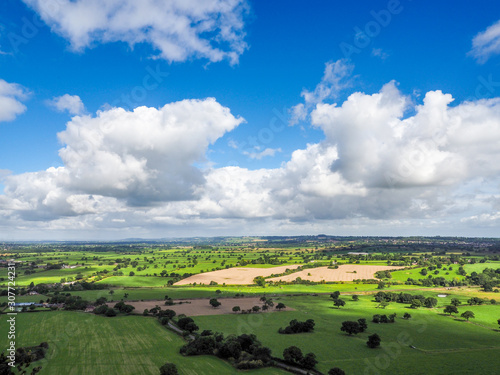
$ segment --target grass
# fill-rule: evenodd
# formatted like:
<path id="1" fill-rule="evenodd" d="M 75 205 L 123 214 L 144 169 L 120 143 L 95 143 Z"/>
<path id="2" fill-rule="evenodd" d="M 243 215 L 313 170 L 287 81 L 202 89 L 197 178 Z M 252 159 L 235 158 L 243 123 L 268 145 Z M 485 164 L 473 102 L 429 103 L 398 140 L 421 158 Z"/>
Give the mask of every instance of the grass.
<path id="1" fill-rule="evenodd" d="M 314 352 L 320 362 L 318 368 L 325 373 L 332 367 L 337 366 L 352 374 L 375 373 L 366 369 L 368 365 L 380 362 L 388 355 L 388 365 L 383 374 L 411 374 L 433 373 L 431 369 L 446 368 L 446 374 L 460 374 L 475 373 L 473 362 L 482 359 L 486 361 L 480 365 L 486 369 L 483 373 L 494 373 L 500 364 L 500 358 L 492 356 L 500 349 L 499 333 L 491 329 L 497 321 L 494 317 L 500 313 L 500 307 L 490 305 L 470 307 L 460 307 L 459 311 L 471 310 L 477 312 L 476 322 L 470 323 L 440 315 L 441 310 L 423 308 L 416 310 L 410 309 L 405 305 L 392 303 L 385 309 L 379 309 L 370 296 L 361 296 L 359 302 L 351 302 L 346 296 L 347 306 L 341 309 L 334 308 L 331 300 L 325 296 L 283 297 L 279 300 L 297 310 L 257 315 L 231 315 L 221 319 L 215 316 L 204 316 L 195 318 L 196 323 L 203 329 L 210 329 L 228 334 L 255 333 L 264 345 L 268 345 L 276 356 L 280 356 L 285 348 L 292 345 L 300 347 L 303 352 Z M 399 315 L 395 324 L 380 324 L 368 323 L 368 331 L 359 335 L 350 337 L 340 331 L 341 322 L 345 320 L 355 320 L 365 317 L 369 322 L 374 314 L 390 314 L 395 312 Z M 278 329 L 287 325 L 291 319 L 305 320 L 314 319 L 316 325 L 314 333 L 291 335 L 281 335 L 277 333 Z M 382 338 L 382 349 L 371 350 L 366 345 L 367 335 L 377 332 Z M 451 361 L 449 355 L 455 352 L 469 358 L 468 362 L 456 355 L 457 361 Z M 407 321 L 402 319 L 404 312 L 410 312 L 413 318 Z M 410 343 L 422 350 L 416 350 L 409 347 Z M 486 328 L 473 323 L 485 324 Z M 390 357 L 391 349 L 395 358 Z"/>
<path id="2" fill-rule="evenodd" d="M 460 266 L 458 264 L 454 264 L 450 266 L 445 266 L 444 264 L 442 269 L 436 269 L 440 272 L 437 274 L 433 273 L 437 270 L 428 271 L 427 275 L 423 276 L 420 272 L 425 267 L 421 267 L 417 268 L 391 272 L 392 280 L 403 282 L 410 278 L 417 280 L 427 278 L 431 275 L 433 277 L 442 277 L 448 280 L 463 280 L 465 277 L 458 274 L 457 272 Z M 481 273 L 485 268 L 491 268 L 495 269 L 500 268 L 500 262 L 491 261 L 487 263 L 465 264 L 464 269 L 467 273 L 468 276 L 473 272 Z M 452 266 L 452 270 L 448 269 Z"/>
<path id="3" fill-rule="evenodd" d="M 239 374 L 229 363 L 210 356 L 184 357 L 179 354 L 179 349 L 184 343 L 183 339 L 161 326 L 155 319 L 138 316 L 123 316 L 109 318 L 82 313 L 68 312 L 18 313 L 16 329 L 17 334 L 16 345 L 21 346 L 37 345 L 44 340 L 50 344 L 47 359 L 34 364 L 43 366 L 40 375 L 144 375 L 159 374 L 158 368 L 166 362 L 176 363 L 180 374 L 187 375 Z M 262 375 L 266 374 L 281 375 L 286 373 L 277 369 L 263 369 L 250 372 L 254 375 Z M 7 326 L 3 324 L 0 328 L 2 347 L 7 347 Z"/>
<path id="4" fill-rule="evenodd" d="M 111 276 L 99 281 L 99 283 L 108 284 L 113 286 L 136 287 L 161 287 L 166 285 L 169 279 L 164 277 L 144 276 Z"/>

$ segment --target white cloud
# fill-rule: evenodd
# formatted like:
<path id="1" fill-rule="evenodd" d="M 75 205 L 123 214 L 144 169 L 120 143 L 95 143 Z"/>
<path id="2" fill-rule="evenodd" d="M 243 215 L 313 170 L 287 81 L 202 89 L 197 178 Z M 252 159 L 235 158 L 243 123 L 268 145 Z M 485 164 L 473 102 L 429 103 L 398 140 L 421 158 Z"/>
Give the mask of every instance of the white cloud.
<path id="1" fill-rule="evenodd" d="M 26 99 L 28 95 L 27 91 L 21 86 L 17 84 L 13 83 L 9 83 L 4 80 L 0 79 L 0 122 L 5 121 L 10 121 L 14 120 L 17 116 L 25 112 L 27 107 L 21 102 Z"/>
<path id="2" fill-rule="evenodd" d="M 337 146 L 339 158 L 332 166 L 332 170 L 340 172 L 348 181 L 359 182 L 368 187 L 417 187 L 454 185 L 479 176 L 499 176 L 500 150 L 495 146 L 500 139 L 500 99 L 482 100 L 462 103 L 454 107 L 448 106 L 453 100 L 451 95 L 436 91 L 428 92 L 425 96 L 423 104 L 415 107 L 416 115 L 405 118 L 403 116 L 409 102 L 397 89 L 393 82 L 384 86 L 380 92 L 372 95 L 358 93 L 352 94 L 339 108 L 335 105 L 319 104 L 312 114 L 312 122 L 326 133 L 326 141 Z"/>
<path id="3" fill-rule="evenodd" d="M 138 43 L 149 43 L 159 52 L 158 57 L 171 61 L 184 61 L 190 57 L 205 58 L 212 62 L 228 59 L 232 64 L 237 63 L 240 56 L 246 48 L 243 18 L 248 9 L 245 0 L 172 0 L 168 1 L 150 0 L 137 1 L 133 0 L 61 0 L 55 1 L 33 0 L 22 0 L 28 5 L 33 8 L 54 31 L 70 41 L 73 50 L 80 51 L 97 43 L 124 41 L 132 46 Z"/>
<path id="4" fill-rule="evenodd" d="M 59 152 L 65 166 L 44 171 L 4 176 L 5 194 L 0 196 L 0 228 L 12 226 L 61 231 L 77 227 L 80 233 L 106 230 L 118 237 L 120 228 L 127 231 L 120 237 L 154 233 L 158 236 L 205 234 L 238 234 L 335 232 L 376 234 L 387 233 L 422 234 L 447 234 L 447 231 L 429 232 L 435 228 L 467 229 L 471 222 L 476 230 L 483 223 L 497 223 L 500 199 L 497 193 L 500 180 L 500 98 L 461 103 L 451 107 L 453 96 L 437 91 L 428 92 L 421 104 L 416 105 L 399 91 L 395 82 L 390 82 L 373 94 L 354 92 L 341 104 L 318 103 L 311 113 L 312 124 L 325 132 L 324 140 L 293 152 L 291 158 L 278 168 L 251 170 L 235 167 L 197 169 L 192 165 L 202 160 L 209 146 L 243 121 L 212 99 L 183 101 L 169 104 L 159 109 L 140 107 L 132 111 L 116 108 L 100 112 L 95 116 L 74 117 L 58 136 L 65 146 Z M 273 153 L 268 149 L 254 153 Z"/>
<path id="5" fill-rule="evenodd" d="M 239 125 L 244 119 L 234 117 L 227 108 L 223 107 L 211 98 L 203 100 L 186 100 L 168 104 L 159 109 L 140 107 L 131 112 L 118 108 L 98 112 L 96 116 L 76 116 L 68 123 L 66 130 L 58 134 L 60 140 L 65 146 L 58 152 L 65 166 L 44 171 L 5 177 L 5 195 L 0 197 L 0 209 L 13 211 L 28 219 L 45 219 L 99 212 L 104 208 L 110 209 L 109 204 L 120 200 L 131 206 L 148 206 L 167 201 L 196 199 L 196 189 L 206 182 L 202 172 L 192 164 L 203 160 L 207 148 L 226 132 Z"/>
<path id="6" fill-rule="evenodd" d="M 278 152 L 282 152 L 281 148 L 277 148 L 275 149 L 271 148 L 267 148 L 260 152 L 256 151 L 252 152 L 248 151 L 243 151 L 242 153 L 252 159 L 260 160 L 265 157 L 269 157 L 268 156 L 272 157 Z"/>
<path id="7" fill-rule="evenodd" d="M 351 85 L 349 78 L 351 76 L 354 66 L 345 59 L 341 59 L 334 62 L 330 62 L 326 63 L 324 73 L 321 81 L 312 92 L 305 89 L 302 91 L 301 95 L 304 99 L 304 103 L 300 103 L 291 108 L 291 117 L 290 124 L 293 125 L 306 119 L 310 111 L 315 105 L 324 101 L 337 98 L 341 91 L 345 89 Z"/>
<path id="8" fill-rule="evenodd" d="M 48 101 L 48 105 L 52 107 L 60 112 L 68 111 L 67 112 L 72 115 L 79 115 L 85 112 L 85 108 L 83 103 L 78 95 L 72 95 L 66 94 L 61 96 L 52 98 L 54 99 Z"/>
<path id="9" fill-rule="evenodd" d="M 487 28 L 486 30 L 479 33 L 473 38 L 472 43 L 472 48 L 469 54 L 473 56 L 479 63 L 484 63 L 492 56 L 500 53 L 500 20 L 495 23 Z"/>

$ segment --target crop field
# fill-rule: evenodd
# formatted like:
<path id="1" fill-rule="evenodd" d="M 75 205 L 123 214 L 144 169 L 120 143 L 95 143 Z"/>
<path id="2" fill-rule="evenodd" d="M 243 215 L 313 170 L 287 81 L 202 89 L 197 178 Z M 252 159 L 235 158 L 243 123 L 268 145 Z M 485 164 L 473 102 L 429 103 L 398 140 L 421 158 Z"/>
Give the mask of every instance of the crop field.
<path id="1" fill-rule="evenodd" d="M 350 374 L 386 375 L 407 374 L 493 374 L 500 366 L 500 327 L 497 321 L 500 317 L 500 271 L 500 258 L 494 253 L 466 253 L 455 248 L 447 252 L 422 251 L 422 245 L 412 248 L 402 239 L 391 253 L 377 245 L 372 251 L 369 241 L 328 243 L 316 242 L 266 244 L 265 240 L 253 241 L 230 238 L 231 243 L 167 245 L 47 245 L 15 248 L 0 256 L 0 260 L 16 260 L 16 302 L 48 303 L 57 298 L 80 298 L 90 306 L 103 299 L 111 309 L 119 300 L 136 307 L 132 312 L 111 317 L 78 311 L 67 311 L 60 304 L 52 309 L 37 307 L 17 315 L 17 346 L 27 346 L 49 342 L 47 357 L 29 367 L 43 366 L 40 374 L 157 374 L 160 366 L 166 362 L 174 362 L 182 374 L 284 374 L 288 372 L 273 367 L 241 371 L 235 369 L 230 362 L 208 355 L 185 357 L 179 352 L 186 339 L 166 328 L 150 314 L 143 316 L 143 311 L 159 307 L 192 317 L 199 329 L 195 335 L 207 330 L 228 335 L 255 334 L 260 342 L 271 350 L 274 357 L 283 360 L 285 347 L 296 346 L 304 353 L 313 352 L 318 362 L 315 369 L 324 375 L 335 366 Z M 411 307 L 409 303 L 389 302 L 382 304 L 374 298 L 378 292 L 411 295 L 436 301 L 432 306 Z M 277 333 L 295 319 L 302 322 L 312 318 L 315 324 L 313 332 L 292 334 Z M 7 304 L 10 300 L 6 288 L 9 281 L 8 267 L 0 267 L 0 312 L 8 312 Z M 340 330 L 343 322 L 356 320 L 366 318 L 368 327 L 365 332 L 349 335 Z M 273 300 L 274 306 L 266 312 L 248 312 L 253 306 L 263 306 L 263 298 Z M 382 339 L 380 348 L 370 349 L 366 344 L 368 337 L 376 332 Z M 397 314 L 393 323 L 372 323 L 372 316 Z M 1 324 L 0 331 L 2 347 L 7 346 L 7 324 Z M 335 306 L 331 295 L 338 291 L 345 306 Z M 444 308 L 457 303 L 458 313 L 444 313 Z M 461 314 L 468 310 L 475 315 L 467 321 Z M 214 308 L 208 302 L 216 298 L 222 305 Z M 281 302 L 287 307 L 278 311 L 275 306 Z M 235 305 L 247 313 L 233 312 Z M 480 304 L 469 304 L 474 297 Z M 403 319 L 405 312 L 412 318 Z"/>
<path id="2" fill-rule="evenodd" d="M 272 278 L 268 281 L 281 281 L 290 282 L 299 277 L 303 279 L 317 282 L 324 281 L 328 282 L 347 281 L 352 281 L 356 279 L 374 279 L 374 274 L 378 271 L 383 271 L 387 270 L 392 271 L 400 269 L 402 267 L 392 266 L 360 265 L 356 264 L 354 265 L 340 265 L 338 269 L 333 269 L 326 267 L 321 267 L 312 269 L 308 269 L 286 276 Z"/>
<path id="3" fill-rule="evenodd" d="M 241 285 L 250 285 L 254 283 L 253 281 L 255 277 L 260 276 L 266 277 L 275 274 L 279 274 L 284 272 L 288 269 L 295 269 L 300 265 L 296 265 L 292 266 L 271 267 L 261 268 L 248 268 L 237 267 L 195 275 L 182 280 L 173 285 L 204 284 L 209 284 L 214 281 L 218 284 Z"/>

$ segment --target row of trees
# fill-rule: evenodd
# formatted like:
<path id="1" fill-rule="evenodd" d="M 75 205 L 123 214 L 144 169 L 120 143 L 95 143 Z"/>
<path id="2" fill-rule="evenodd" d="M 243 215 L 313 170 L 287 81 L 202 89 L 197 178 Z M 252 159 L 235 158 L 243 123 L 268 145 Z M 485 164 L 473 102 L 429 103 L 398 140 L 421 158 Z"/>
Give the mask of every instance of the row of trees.
<path id="1" fill-rule="evenodd" d="M 444 312 L 445 314 L 449 314 L 451 316 L 453 313 L 458 314 L 459 312 L 457 306 L 453 305 L 449 305 L 444 308 Z M 471 318 L 475 318 L 475 316 L 473 312 L 468 310 L 461 314 L 461 317 L 465 318 L 467 321 Z"/>
<path id="2" fill-rule="evenodd" d="M 302 322 L 295 319 L 291 320 L 288 326 L 283 329 L 284 328 L 279 328 L 278 332 L 281 334 L 290 334 L 303 333 L 310 332 L 314 330 L 315 323 L 313 319 L 309 319 L 303 322 Z"/>

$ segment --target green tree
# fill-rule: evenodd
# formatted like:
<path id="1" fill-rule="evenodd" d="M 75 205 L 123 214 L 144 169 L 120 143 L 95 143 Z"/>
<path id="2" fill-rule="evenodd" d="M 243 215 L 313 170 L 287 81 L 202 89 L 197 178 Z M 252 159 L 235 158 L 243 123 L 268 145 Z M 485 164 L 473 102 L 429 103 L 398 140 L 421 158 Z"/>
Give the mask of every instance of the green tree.
<path id="1" fill-rule="evenodd" d="M 291 346 L 283 350 L 283 357 L 286 362 L 293 364 L 299 364 L 301 363 L 303 359 L 303 355 L 301 349 L 295 346 Z"/>
<path id="2" fill-rule="evenodd" d="M 343 321 L 340 330 L 347 333 L 348 335 L 357 334 L 361 332 L 362 332 L 361 329 L 359 322 L 351 321 Z"/>
<path id="3" fill-rule="evenodd" d="M 179 374 L 177 368 L 175 364 L 171 363 L 165 363 L 164 365 L 160 367 L 160 375 L 177 375 Z"/>
<path id="4" fill-rule="evenodd" d="M 210 305 L 214 308 L 216 308 L 220 306 L 222 304 L 215 298 L 211 298 L 209 302 Z"/>
<path id="5" fill-rule="evenodd" d="M 480 305 L 485 301 L 482 298 L 476 297 L 472 297 L 466 302 L 470 305 Z"/>
<path id="6" fill-rule="evenodd" d="M 455 306 L 459 306 L 461 303 L 461 301 L 457 298 L 452 298 L 451 301 L 451 305 Z"/>
<path id="7" fill-rule="evenodd" d="M 241 311 L 240 307 L 238 306 L 234 306 L 232 309 L 233 312 L 237 312 Z"/>
<path id="8" fill-rule="evenodd" d="M 304 357 L 302 361 L 300 363 L 301 366 L 306 369 L 313 369 L 318 362 L 316 359 L 316 355 L 313 353 L 307 353 Z"/>
<path id="9" fill-rule="evenodd" d="M 416 298 L 412 300 L 411 304 L 411 308 L 417 309 L 418 308 L 422 306 L 422 302 L 418 299 L 417 300 Z"/>
<path id="10" fill-rule="evenodd" d="M 379 307 L 383 309 L 384 309 L 388 306 L 389 306 L 390 303 L 386 301 L 381 301 L 377 307 Z"/>
<path id="11" fill-rule="evenodd" d="M 116 311 L 112 308 L 108 308 L 105 313 L 106 316 L 109 317 L 115 317 L 117 315 Z"/>
<path id="12" fill-rule="evenodd" d="M 359 301 L 359 296 L 357 295 L 352 295 L 352 300 L 355 301 Z"/>
<path id="13" fill-rule="evenodd" d="M 265 286 L 265 278 L 262 276 L 258 276 L 253 279 L 253 280 L 256 285 L 263 287 Z"/>
<path id="14" fill-rule="evenodd" d="M 461 317 L 465 318 L 468 322 L 470 318 L 475 318 L 475 316 L 473 312 L 471 311 L 466 311 L 461 314 Z"/>
<path id="15" fill-rule="evenodd" d="M 189 332 L 190 333 L 194 332 L 195 331 L 199 330 L 199 328 L 194 322 L 190 322 L 185 325 L 184 330 Z"/>
<path id="16" fill-rule="evenodd" d="M 338 291 L 334 291 L 334 292 L 330 294 L 330 297 L 334 300 L 339 298 L 340 294 L 340 292 Z"/>
<path id="17" fill-rule="evenodd" d="M 444 310 L 444 313 L 449 314 L 451 316 L 452 313 L 458 313 L 458 310 L 456 306 L 448 305 L 450 306 L 446 306 Z"/>
<path id="18" fill-rule="evenodd" d="M 438 301 L 437 300 L 436 298 L 432 297 L 427 297 L 424 302 L 424 306 L 428 308 L 431 308 L 436 306 Z"/>
<path id="19" fill-rule="evenodd" d="M 279 310 L 281 310 L 287 307 L 281 302 L 277 304 L 275 308 Z"/>
<path id="20" fill-rule="evenodd" d="M 407 312 L 405 312 L 403 316 L 404 319 L 407 320 L 411 318 L 411 314 Z"/>
<path id="21" fill-rule="evenodd" d="M 375 348 L 379 346 L 380 346 L 381 340 L 380 336 L 378 334 L 374 333 L 374 334 L 369 336 L 368 338 L 367 345 L 370 348 Z"/>
<path id="22" fill-rule="evenodd" d="M 333 301 L 335 306 L 340 309 L 343 306 L 345 306 L 345 301 L 339 298 Z"/>
<path id="23" fill-rule="evenodd" d="M 337 367 L 334 367 L 328 371 L 328 375 L 346 375 L 346 373 L 344 371 Z"/>
<path id="24" fill-rule="evenodd" d="M 367 324 L 366 319 L 362 318 L 360 319 L 358 319 L 358 321 L 360 328 L 360 332 L 364 332 L 367 328 L 368 327 Z"/>

